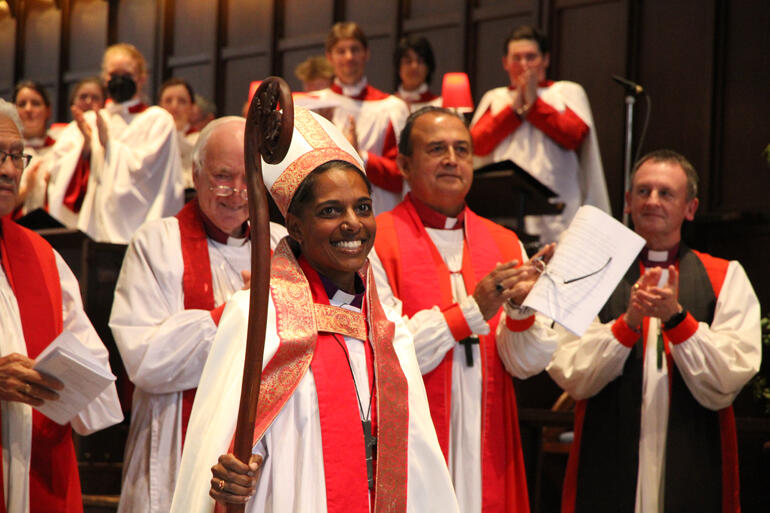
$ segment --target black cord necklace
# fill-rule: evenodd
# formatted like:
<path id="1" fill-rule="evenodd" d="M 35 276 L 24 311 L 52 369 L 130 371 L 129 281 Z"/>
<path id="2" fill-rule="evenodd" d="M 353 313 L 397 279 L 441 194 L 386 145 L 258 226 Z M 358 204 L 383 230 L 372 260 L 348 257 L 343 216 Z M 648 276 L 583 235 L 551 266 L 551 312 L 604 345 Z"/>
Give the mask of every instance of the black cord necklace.
<path id="1" fill-rule="evenodd" d="M 333 333 L 331 334 L 340 347 L 344 354 L 350 371 L 353 382 L 360 413 L 365 445 L 368 484 L 369 490 L 374 490 L 374 455 L 376 451 L 377 439 L 372 433 L 372 425 L 370 417 L 376 380 L 373 377 L 368 407 L 365 415 L 363 409 L 355 377 L 347 350 L 337 334 Z"/>

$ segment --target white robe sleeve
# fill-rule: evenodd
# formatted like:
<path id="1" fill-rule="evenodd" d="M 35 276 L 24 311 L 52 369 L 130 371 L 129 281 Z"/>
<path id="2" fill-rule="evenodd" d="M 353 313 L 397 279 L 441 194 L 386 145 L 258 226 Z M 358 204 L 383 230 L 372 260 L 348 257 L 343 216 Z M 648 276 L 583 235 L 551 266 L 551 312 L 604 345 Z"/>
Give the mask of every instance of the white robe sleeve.
<path id="1" fill-rule="evenodd" d="M 519 320 L 525 319 L 535 312 L 521 312 L 506 303 L 497 328 L 496 339 L 498 353 L 508 373 L 520 379 L 525 379 L 541 372 L 548 364 L 557 345 L 556 332 L 550 327 L 551 321 L 545 317 L 537 314 L 533 325 L 524 331 L 512 331 L 507 327 L 506 320 L 508 318 Z M 523 244 L 519 241 L 520 249 L 524 264 L 529 260 Z"/>
<path id="2" fill-rule="evenodd" d="M 63 329 L 72 333 L 91 351 L 95 362 L 106 370 L 110 371 L 108 352 L 84 312 L 79 287 L 77 280 L 58 252 L 54 252 L 62 290 Z M 76 432 L 81 435 L 86 435 L 118 423 L 124 419 L 114 383 L 112 383 L 82 411 L 77 414 L 71 421 L 71 425 Z"/>
<path id="3" fill-rule="evenodd" d="M 182 288 L 183 264 L 178 226 L 174 218 L 149 223 L 137 232 L 128 248 L 117 284 L 110 320 L 110 325 L 130 379 L 136 386 L 154 393 L 167 393 L 181 391 L 196 387 L 216 331 L 216 325 L 208 310 L 185 309 Z"/>
<path id="4" fill-rule="evenodd" d="M 597 317 L 582 337 L 577 337 L 557 325 L 555 328 L 558 334 L 558 345 L 546 370 L 557 384 L 577 400 L 585 399 L 596 394 L 611 381 L 621 375 L 625 362 L 631 351 L 617 340 L 611 331 L 612 323 L 602 324 Z"/>
<path id="5" fill-rule="evenodd" d="M 375 250 L 369 256 L 376 282 L 377 288 L 381 303 L 388 308 L 402 315 L 404 321 L 414 340 L 416 353 L 421 372 L 425 374 L 433 370 L 441 363 L 447 352 L 456 346 L 457 342 L 452 334 L 443 314 L 437 306 L 417 312 L 411 318 L 403 314 L 403 304 L 393 293 L 383 266 Z M 464 316 L 472 332 L 479 335 L 489 334 L 489 325 L 485 322 L 474 298 L 470 295 L 459 303 Z"/>
<path id="6" fill-rule="evenodd" d="M 98 241 L 117 243 L 127 243 L 138 228 L 146 221 L 174 215 L 182 208 L 184 195 L 181 162 L 175 125 L 169 113 L 158 107 L 151 107 L 133 118 L 127 126 L 118 114 L 110 116 L 104 109 L 99 112 L 109 126 L 109 137 L 104 148 L 97 142 L 92 142 L 89 184 L 78 221 L 78 227 Z M 96 134 L 94 113 L 88 112 L 85 117 Z"/>
<path id="7" fill-rule="evenodd" d="M 218 456 L 227 452 L 235 429 L 240 397 L 246 341 L 249 296 L 247 292 L 238 292 L 227 302 L 214 343 L 214 349 L 203 370 L 193 406 L 185 442 L 195 450 L 182 450 L 182 460 L 177 482 L 185 484 L 176 487 L 171 507 L 171 513 L 211 513 L 215 501 L 208 496 L 211 476 L 210 468 L 216 463 Z M 269 303 L 263 369 L 278 348 L 278 339 L 274 335 L 275 311 L 271 300 Z M 263 474 L 260 479 L 268 477 Z M 266 472 L 263 466 L 262 473 Z"/>
<path id="8" fill-rule="evenodd" d="M 758 372 L 761 361 L 761 335 L 759 302 L 742 266 L 736 261 L 731 261 L 716 305 L 713 322 L 709 325 L 700 321 L 696 333 L 680 344 L 672 344 L 671 353 L 676 365 L 691 393 L 700 404 L 709 409 L 718 410 L 729 406 L 746 383 Z"/>

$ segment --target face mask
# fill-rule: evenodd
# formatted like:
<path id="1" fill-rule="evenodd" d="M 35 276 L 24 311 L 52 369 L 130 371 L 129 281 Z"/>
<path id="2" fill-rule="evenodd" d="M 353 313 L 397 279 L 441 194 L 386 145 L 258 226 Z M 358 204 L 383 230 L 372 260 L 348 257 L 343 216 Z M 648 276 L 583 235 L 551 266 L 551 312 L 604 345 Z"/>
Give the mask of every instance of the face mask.
<path id="1" fill-rule="evenodd" d="M 131 99 L 136 93 L 137 88 L 134 79 L 129 75 L 113 75 L 107 83 L 108 94 L 116 103 L 122 103 Z"/>

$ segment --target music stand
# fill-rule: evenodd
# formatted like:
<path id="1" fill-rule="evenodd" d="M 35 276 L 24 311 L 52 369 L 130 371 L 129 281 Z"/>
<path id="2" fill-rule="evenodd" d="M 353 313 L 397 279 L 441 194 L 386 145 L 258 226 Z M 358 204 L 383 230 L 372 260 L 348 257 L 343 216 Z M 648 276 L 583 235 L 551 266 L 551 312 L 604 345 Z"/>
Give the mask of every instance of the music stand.
<path id="1" fill-rule="evenodd" d="M 515 229 L 522 240 L 537 240 L 537 236 L 524 233 L 524 216 L 529 215 L 558 215 L 564 210 L 564 203 L 552 201 L 558 196 L 555 192 L 546 186 L 521 167 L 510 160 L 503 160 L 476 169 L 474 173 L 474 181 L 466 200 L 469 207 L 479 215 L 495 220 L 501 224 Z M 516 226 L 511 226 L 510 219 L 516 219 Z"/>

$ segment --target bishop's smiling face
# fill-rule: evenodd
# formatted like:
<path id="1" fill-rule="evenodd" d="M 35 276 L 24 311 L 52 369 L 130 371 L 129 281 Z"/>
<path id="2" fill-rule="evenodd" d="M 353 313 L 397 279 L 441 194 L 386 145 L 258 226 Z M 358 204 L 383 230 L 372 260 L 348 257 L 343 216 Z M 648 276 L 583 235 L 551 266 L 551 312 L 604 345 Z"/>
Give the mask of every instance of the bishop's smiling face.
<path id="1" fill-rule="evenodd" d="M 287 213 L 286 223 L 289 234 L 299 243 L 304 256 L 314 269 L 331 280 L 339 287 L 347 291 L 353 291 L 355 273 L 363 266 L 374 242 L 376 227 L 369 190 L 362 176 L 352 169 L 336 166 L 317 176 L 313 185 L 311 199 L 295 213 Z"/>

